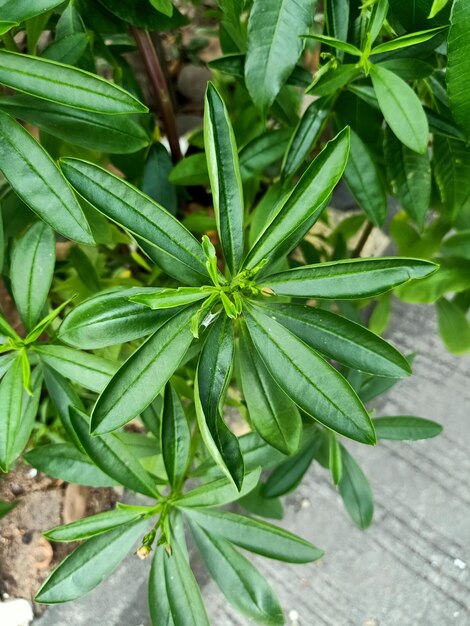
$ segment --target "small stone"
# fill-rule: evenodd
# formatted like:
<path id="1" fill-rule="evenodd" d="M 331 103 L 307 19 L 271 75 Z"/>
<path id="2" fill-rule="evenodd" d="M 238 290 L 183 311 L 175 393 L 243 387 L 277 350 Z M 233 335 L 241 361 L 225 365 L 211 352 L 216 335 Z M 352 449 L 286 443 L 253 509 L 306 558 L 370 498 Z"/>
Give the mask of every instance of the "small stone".
<path id="1" fill-rule="evenodd" d="M 305 509 L 310 507 L 311 505 L 311 503 L 309 499 L 305 498 L 301 500 L 301 507 Z"/>
<path id="2" fill-rule="evenodd" d="M 454 565 L 460 569 L 462 570 L 466 568 L 466 563 L 459 558 L 455 558 L 457 559 L 454 559 Z"/>
<path id="3" fill-rule="evenodd" d="M 4 602 L 0 602 L 0 624 L 3 626 L 28 626 L 32 623 L 33 617 L 33 612 L 32 607 L 28 601 L 24 599 L 14 599 L 12 600 L 8 600 Z"/>
<path id="4" fill-rule="evenodd" d="M 203 104 L 207 83 L 211 77 L 211 73 L 206 67 L 191 65 L 185 65 L 182 69 L 178 77 L 177 87 L 179 92 L 189 100 L 194 103 Z"/>

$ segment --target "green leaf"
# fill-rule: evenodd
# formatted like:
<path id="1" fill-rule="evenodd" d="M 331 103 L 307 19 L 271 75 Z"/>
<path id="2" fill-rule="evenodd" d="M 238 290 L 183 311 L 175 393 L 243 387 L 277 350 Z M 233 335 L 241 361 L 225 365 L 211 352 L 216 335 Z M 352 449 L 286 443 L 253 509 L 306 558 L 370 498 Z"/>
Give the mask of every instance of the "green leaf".
<path id="1" fill-rule="evenodd" d="M 72 66 L 77 64 L 87 49 L 90 43 L 89 35 L 85 32 L 76 32 L 56 40 L 47 46 L 47 48 L 41 53 L 41 58 Z"/>
<path id="2" fill-rule="evenodd" d="M 282 520 L 284 516 L 283 506 L 280 498 L 276 498 L 268 499 L 261 495 L 259 487 L 252 492 L 238 501 L 238 505 L 251 514 L 260 517 L 279 520 Z"/>
<path id="3" fill-rule="evenodd" d="M 126 114 L 147 112 L 148 108 L 122 88 L 96 75 L 77 68 L 49 60 L 9 51 L 2 49 L 0 53 L 0 83 L 17 90 L 49 101 L 83 110 L 111 114 Z"/>
<path id="4" fill-rule="evenodd" d="M 0 0 L 0 9 L 2 20 L 14 20 L 18 23 L 40 14 L 46 12 L 62 3 L 63 0 L 36 0 L 32 3 L 31 0 Z"/>
<path id="5" fill-rule="evenodd" d="M 436 271 L 438 266 L 433 263 L 419 259 L 403 258 L 378 258 L 335 261 L 308 266 L 290 270 L 273 275 L 265 279 L 260 286 L 271 289 L 278 295 L 283 295 L 307 298 L 340 299 L 361 299 L 381 294 L 412 279 L 419 279 L 428 276 Z"/>
<path id="6" fill-rule="evenodd" d="M 124 524 L 129 524 L 136 521 L 142 517 L 142 514 L 134 510 L 117 509 L 115 510 L 107 511 L 91 516 L 80 519 L 64 525 L 58 526 L 48 531 L 43 533 L 48 540 L 56 542 L 65 542 L 85 540 L 109 531 Z"/>
<path id="7" fill-rule="evenodd" d="M 470 288 L 470 264 L 464 260 L 450 261 L 445 263 L 443 259 L 439 270 L 421 282 L 413 281 L 409 284 L 399 288 L 397 294 L 400 299 L 409 303 L 424 303 L 429 304 L 434 303 L 446 293 L 458 293 L 466 290 Z"/>
<path id="8" fill-rule="evenodd" d="M 143 468 L 137 459 L 131 452 L 126 444 L 122 443 L 118 436 L 114 434 L 99 436 L 91 436 L 89 432 L 90 425 L 88 416 L 71 406 L 70 411 L 71 421 L 78 437 L 87 454 L 97 467 L 124 486 L 136 492 L 152 497 L 158 496 L 154 480 Z"/>
<path id="9" fill-rule="evenodd" d="M 191 435 L 189 424 L 179 397 L 169 382 L 165 389 L 163 411 L 161 422 L 161 445 L 163 458 L 165 467 L 169 481 L 173 488 L 177 488 L 182 484 L 186 474 L 190 457 Z"/>
<path id="10" fill-rule="evenodd" d="M 256 137 L 241 149 L 239 156 L 240 169 L 242 180 L 246 181 L 259 175 L 268 167 L 280 160 L 284 155 L 292 133 L 291 128 L 270 130 Z"/>
<path id="11" fill-rule="evenodd" d="M 244 308 L 244 316 L 253 342 L 268 370 L 281 388 L 300 408 L 322 424 L 343 435 L 364 443 L 371 444 L 375 443 L 374 431 L 366 410 L 349 384 L 333 367 L 292 333 L 274 319 L 264 313 L 262 308 L 250 304 Z"/>
<path id="12" fill-rule="evenodd" d="M 3 35 L 9 31 L 14 27 L 19 25 L 19 23 L 14 21 L 7 21 L 2 19 L 0 22 L 0 35 Z"/>
<path id="13" fill-rule="evenodd" d="M 441 249 L 441 254 L 451 257 L 458 257 L 463 259 L 470 260 L 470 230 L 465 230 L 456 233 L 447 238 L 442 242 Z"/>
<path id="14" fill-rule="evenodd" d="M 400 141 L 412 150 L 419 153 L 423 153 L 427 150 L 429 129 L 427 119 L 418 97 L 409 85 L 398 76 L 392 72 L 379 65 L 372 65 L 370 71 L 372 81 L 380 108 L 390 128 Z"/>
<path id="15" fill-rule="evenodd" d="M 41 367 L 35 367 L 31 375 L 30 388 L 32 395 L 24 391 L 23 395 L 21 419 L 10 458 L 12 462 L 18 458 L 23 452 L 30 438 L 36 421 L 43 384 L 43 373 Z M 25 381 L 25 376 L 23 373 L 23 387 L 26 388 Z M 23 352 L 23 360 L 27 360 L 26 352 Z"/>
<path id="16" fill-rule="evenodd" d="M 440 434 L 443 429 L 441 425 L 433 421 L 422 418 L 411 416 L 393 416 L 389 417 L 382 417 L 373 419 L 373 421 L 378 439 L 401 440 L 418 440 L 432 438 Z"/>
<path id="17" fill-rule="evenodd" d="M 170 275 L 180 281 L 193 285 L 207 284 L 208 276 L 201 245 L 175 217 L 131 185 L 103 169 L 90 163 L 74 159 L 61 159 L 61 168 L 73 186 L 82 196 L 102 213 L 128 230 L 149 244 L 145 249 L 158 264 Z"/>
<path id="18" fill-rule="evenodd" d="M 54 345 L 36 344 L 33 349 L 40 356 L 41 360 L 64 376 L 93 391 L 101 392 L 111 379 L 115 373 L 118 367 L 116 363 L 105 358 L 64 346 Z"/>
<path id="19" fill-rule="evenodd" d="M 8 471 L 21 419 L 22 412 L 23 380 L 22 365 L 20 356 L 17 356 L 11 365 L 0 384 L 0 470 L 4 472 Z"/>
<path id="20" fill-rule="evenodd" d="M 433 18 L 438 13 L 445 8 L 449 1 L 450 0 L 434 0 L 429 14 L 429 19 Z"/>
<path id="21" fill-rule="evenodd" d="M 399 378 L 410 375 L 411 371 L 408 361 L 392 346 L 387 342 L 362 326 L 348 319 L 325 310 L 304 305 L 277 303 L 266 307 L 266 312 L 298 337 L 309 346 L 328 357 L 354 369 L 378 375 Z"/>
<path id="22" fill-rule="evenodd" d="M 435 178 L 438 186 L 443 204 L 451 220 L 455 220 L 460 214 L 466 214 L 470 209 L 470 189 L 468 183 L 470 175 L 470 150 L 463 142 L 440 136 L 435 136 L 433 145 L 434 157 L 433 161 Z"/>
<path id="23" fill-rule="evenodd" d="M 370 34 L 370 42 L 372 45 L 380 33 L 383 27 L 388 12 L 389 6 L 388 0 L 378 0 L 372 7 L 368 25 L 367 28 Z"/>
<path id="24" fill-rule="evenodd" d="M 11 366 L 11 365 L 16 358 L 18 353 L 12 352 L 9 353 L 0 355 L 0 379 L 4 376 Z"/>
<path id="25" fill-rule="evenodd" d="M 169 176 L 172 166 L 171 158 L 165 146 L 159 142 L 154 142 L 150 147 L 146 157 L 142 183 L 142 191 L 156 202 L 168 210 L 171 214 L 175 215 L 178 208 L 178 204 L 177 189 L 169 182 Z"/>
<path id="26" fill-rule="evenodd" d="M 214 535 L 219 536 L 240 547 L 265 557 L 292 563 L 305 563 L 314 561 L 323 556 L 323 551 L 317 548 L 309 542 L 283 529 L 263 521 L 222 510 L 200 510 L 196 508 L 184 510 L 185 515 Z"/>
<path id="27" fill-rule="evenodd" d="M 195 523 L 190 523 L 191 531 L 198 549 L 206 566 L 212 577 L 230 603 L 244 615 L 261 624 L 273 625 L 285 623 L 283 614 L 276 596 L 266 581 L 251 563 L 231 546 L 227 541 L 217 538 Z"/>
<path id="28" fill-rule="evenodd" d="M 358 134 L 351 129 L 350 134 L 350 149 L 348 162 L 344 172 L 344 178 L 359 207 L 363 209 L 370 221 L 376 226 L 382 226 L 387 215 L 388 207 L 385 185 L 376 160 Z"/>
<path id="29" fill-rule="evenodd" d="M 91 429 L 96 435 L 114 430 L 122 426 L 141 413 L 159 393 L 177 368 L 192 342 L 193 338 L 190 328 L 190 321 L 196 310 L 197 305 L 193 305 L 174 315 L 143 343 L 121 367 L 110 381 L 99 397 L 92 414 Z"/>
<path id="30" fill-rule="evenodd" d="M 318 431 L 315 431 L 307 437 L 305 442 L 297 453 L 279 464 L 270 475 L 268 479 L 262 488 L 262 495 L 267 498 L 275 498 L 286 494 L 297 488 L 311 464 L 319 452 L 323 441 L 322 437 Z"/>
<path id="31" fill-rule="evenodd" d="M 410 215 L 420 228 L 423 228 L 426 214 L 430 206 L 431 196 L 431 165 L 428 153 L 420 154 L 408 148 L 395 137 L 388 129 L 385 134 L 384 152 L 388 177 L 393 192 L 406 212 Z"/>
<path id="32" fill-rule="evenodd" d="M 40 317 L 44 308 L 52 281 L 55 262 L 55 239 L 53 231 L 43 222 L 37 222 L 27 231 L 15 245 L 11 262 L 11 280 L 14 299 L 19 312 L 26 327 L 30 329 L 36 324 Z"/>
<path id="33" fill-rule="evenodd" d="M 432 0 L 389 0 L 390 8 L 389 18 L 394 21 L 398 20 L 401 28 L 407 32 L 411 32 L 448 22 L 449 10 L 445 11 L 436 18 L 429 19 L 429 13 L 432 6 Z"/>
<path id="34" fill-rule="evenodd" d="M 312 83 L 307 89 L 305 93 L 308 95 L 325 96 L 330 96 L 343 88 L 349 83 L 359 77 L 361 73 L 358 67 L 354 64 L 345 64 L 333 69 L 329 69 L 326 73 L 321 74 L 319 72 Z"/>
<path id="35" fill-rule="evenodd" d="M 338 485 L 341 479 L 342 475 L 342 454 L 341 447 L 334 433 L 329 433 L 328 461 L 331 475 L 334 484 Z"/>
<path id="36" fill-rule="evenodd" d="M 242 484 L 244 475 L 244 465 L 237 438 L 226 425 L 221 414 L 225 392 L 230 380 L 233 357 L 234 343 L 234 331 L 232 321 L 222 312 L 210 328 L 202 349 L 197 368 L 195 384 L 195 399 L 197 420 L 202 439 L 209 453 L 222 470 L 234 483 L 240 489 Z"/>
<path id="37" fill-rule="evenodd" d="M 206 154 L 203 152 L 191 155 L 184 158 L 173 167 L 169 175 L 169 180 L 171 184 L 185 186 L 207 186 L 209 183 L 209 175 Z"/>
<path id="38" fill-rule="evenodd" d="M 216 220 L 223 253 L 227 266 L 232 274 L 236 274 L 242 259 L 244 242 L 243 217 L 244 213 L 243 192 L 240 174 L 237 149 L 232 127 L 225 104 L 213 84 L 209 82 L 205 99 L 204 128 L 204 141 Z"/>
<path id="39" fill-rule="evenodd" d="M 410 33 L 404 35 L 382 43 L 378 45 L 371 50 L 370 55 L 380 54 L 405 48 L 425 42 L 431 39 L 437 34 L 443 30 L 447 26 L 440 26 L 431 29 Z"/>
<path id="40" fill-rule="evenodd" d="M 325 5 L 325 23 L 328 34 L 333 37 L 346 41 L 348 35 L 349 23 L 350 9 L 348 0 L 326 0 Z"/>
<path id="41" fill-rule="evenodd" d="M 319 34 L 312 34 L 304 37 L 312 38 L 326 45 L 337 49 L 348 54 L 355 56 L 361 56 L 361 51 L 354 45 L 331 36 Z"/>
<path id="42" fill-rule="evenodd" d="M 167 554 L 163 546 L 157 548 L 152 564 L 149 581 L 149 607 L 153 626 L 160 626 L 164 624 L 168 626 L 210 626 L 198 586 L 182 548 L 177 542 L 173 541 L 171 545 L 171 555 Z"/>
<path id="43" fill-rule="evenodd" d="M 312 0 L 271 0 L 268 6 L 263 0 L 256 0 L 250 13 L 248 24 L 248 49 L 245 66 L 245 81 L 249 92 L 256 106 L 264 112 L 271 106 L 283 85 L 296 65 L 302 51 L 304 43 L 300 36 L 310 30 L 313 22 L 314 8 Z"/>
<path id="44" fill-rule="evenodd" d="M 305 111 L 292 135 L 286 151 L 282 167 L 283 176 L 287 178 L 296 173 L 315 146 L 321 136 L 330 113 L 331 99 L 327 98 L 321 98 L 311 103 Z"/>
<path id="45" fill-rule="evenodd" d="M 388 58 L 384 61 L 380 61 L 380 65 L 391 71 L 399 76 L 404 80 L 417 80 L 423 78 L 428 78 L 433 73 L 434 69 L 432 65 L 425 61 L 418 59 L 403 57 L 398 57 L 396 58 Z M 429 109 L 423 107 L 427 114 L 429 123 L 431 124 L 431 120 L 429 118 Z"/>
<path id="46" fill-rule="evenodd" d="M 173 11 L 173 5 L 171 0 L 150 0 L 151 5 L 158 11 L 171 18 Z"/>
<path id="47" fill-rule="evenodd" d="M 464 312 L 454 303 L 444 298 L 440 298 L 436 303 L 436 308 L 438 327 L 439 333 L 448 351 L 458 355 L 467 352 L 470 348 L 470 324 Z"/>
<path id="48" fill-rule="evenodd" d="M 106 9 L 126 22 L 138 27 L 158 32 L 162 32 L 170 30 L 174 30 L 189 23 L 189 19 L 183 16 L 174 6 L 171 17 L 159 12 L 155 11 L 148 0 L 134 0 L 131 2 L 122 2 L 122 0 L 98 0 Z"/>
<path id="49" fill-rule="evenodd" d="M 174 505 L 183 508 L 190 508 L 195 507 L 200 508 L 218 506 L 222 506 L 235 501 L 249 493 L 255 488 L 258 483 L 260 475 L 260 467 L 246 474 L 244 478 L 242 487 L 239 491 L 230 479 L 224 477 L 195 488 L 174 500 Z"/>
<path id="50" fill-rule="evenodd" d="M 19 336 L 9 323 L 5 320 L 3 316 L 0 314 L 0 335 L 8 337 L 10 337 L 15 340 L 22 340 Z"/>
<path id="51" fill-rule="evenodd" d="M 369 482 L 361 469 L 355 460 L 345 448 L 341 445 L 342 463 L 343 469 L 341 481 L 339 483 L 339 492 L 343 500 L 344 505 L 348 513 L 356 525 L 362 529 L 366 529 L 370 524 L 372 520 L 374 507 L 373 502 L 373 496 Z"/>
<path id="52" fill-rule="evenodd" d="M 329 142 L 322 151 L 310 165 L 292 191 L 287 197 L 270 223 L 258 238 L 244 261 L 244 266 L 250 269 L 254 268 L 266 258 L 272 257 L 276 260 L 281 256 L 290 252 L 310 229 L 320 216 L 335 186 L 341 177 L 347 162 L 349 150 L 349 129 L 345 129 Z"/>
<path id="53" fill-rule="evenodd" d="M 143 520 L 130 524 L 126 524 L 115 529 L 91 538 L 72 552 L 51 574 L 42 585 L 35 598 L 36 602 L 43 604 L 52 604 L 70 601 L 83 596 L 97 586 L 114 571 L 132 548 L 148 524 L 148 520 Z"/>
<path id="54" fill-rule="evenodd" d="M 215 292 L 208 290 L 204 291 L 196 287 L 183 287 L 181 288 L 160 288 L 146 292 L 146 293 L 133 296 L 130 297 L 131 302 L 142 304 L 153 309 L 164 309 L 173 308 L 190 304 L 199 300 L 207 298 Z"/>
<path id="55" fill-rule="evenodd" d="M 62 174 L 48 154 L 22 126 L 5 113 L 0 111 L 0 169 L 18 196 L 50 226 L 68 238 L 84 243 L 94 243 L 91 232 L 78 202 Z"/>
<path id="56" fill-rule="evenodd" d="M 0 501 L 0 520 L 4 517 L 16 507 L 19 503 L 19 501 L 8 502 L 1 500 Z"/>
<path id="57" fill-rule="evenodd" d="M 64 320 L 59 330 L 58 337 L 61 341 L 78 348 L 87 349 L 94 349 L 127 342 L 152 334 L 177 312 L 173 311 L 153 311 L 145 306 L 134 303 L 131 298 L 136 295 L 142 295 L 154 291 L 154 289 L 137 288 L 123 289 L 119 288 L 111 291 L 101 293 L 80 303 Z"/>
<path id="58" fill-rule="evenodd" d="M 244 325 L 239 340 L 240 381 L 248 411 L 250 422 L 263 439 L 275 448 L 286 454 L 293 454 L 298 450 L 302 428 L 302 421 L 297 407 L 280 388 L 267 370 L 258 354 Z"/>
<path id="59" fill-rule="evenodd" d="M 470 139 L 470 105 L 468 95 L 468 77 L 470 70 L 470 43 L 467 36 L 470 25 L 470 6 L 465 0 L 453 0 L 447 43 L 448 47 L 448 65 L 446 73 L 446 78 L 451 109 L 456 122 L 459 124 L 467 139 Z"/>
<path id="60" fill-rule="evenodd" d="M 24 456 L 25 460 L 31 465 L 51 477 L 68 482 L 93 487 L 110 487 L 117 486 L 118 482 L 110 477 L 95 465 L 86 455 L 81 452 L 72 444 L 67 443 L 62 444 L 50 444 L 38 447 L 27 452 Z"/>
<path id="61" fill-rule="evenodd" d="M 88 149 L 102 151 L 108 153 L 131 153 L 145 148 L 149 143 L 149 137 L 141 125 L 128 116 L 105 115 L 93 112 L 86 111 L 24 95 L 0 97 L 0 108 L 17 118 L 21 119 L 62 140 Z"/>

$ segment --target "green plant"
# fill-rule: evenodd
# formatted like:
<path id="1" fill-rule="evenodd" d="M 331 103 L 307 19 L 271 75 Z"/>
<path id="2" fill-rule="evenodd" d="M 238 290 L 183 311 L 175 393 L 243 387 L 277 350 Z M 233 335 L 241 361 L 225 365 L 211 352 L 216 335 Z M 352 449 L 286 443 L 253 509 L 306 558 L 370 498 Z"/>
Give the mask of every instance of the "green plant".
<path id="1" fill-rule="evenodd" d="M 308 90 L 320 96 L 298 119 L 299 88 L 312 82 L 311 73 L 297 64 L 313 22 L 315 2 L 305 0 L 291 23 L 278 2 L 266 16 L 261 2 L 253 2 L 247 23 L 242 2 L 220 2 L 221 43 L 227 55 L 213 62 L 219 86 L 207 86 L 203 131 L 190 138 L 203 151 L 172 165 L 123 53 L 137 47 L 153 87 L 175 162 L 182 157 L 161 63 L 148 31 L 178 27 L 185 19 L 168 1 L 131 3 L 72 1 L 60 7 L 50 0 L 35 15 L 29 5 L 7 3 L 2 24 L 4 48 L 0 49 L 0 83 L 23 94 L 0 97 L 0 168 L 5 177 L 2 198 L 5 249 L 4 280 L 15 306 L 8 320 L 1 317 L 0 468 L 6 472 L 22 452 L 29 463 L 53 477 L 92 486 L 120 485 L 152 499 L 152 504 L 128 505 L 46 532 L 51 541 L 84 541 L 46 580 L 36 599 L 44 604 L 72 600 L 91 590 L 113 571 L 134 545 L 142 559 L 154 552 L 148 592 L 153 623 L 206 624 L 208 619 L 189 561 L 185 533 L 186 526 L 211 575 L 235 608 L 260 623 L 283 623 L 282 611 L 271 588 L 236 546 L 275 559 L 303 563 L 320 558 L 322 550 L 258 517 L 282 518 L 281 496 L 295 489 L 314 460 L 329 470 L 353 522 L 365 529 L 373 518 L 373 499 L 368 481 L 340 437 L 371 445 L 379 439 L 422 439 L 439 434 L 439 424 L 412 416 L 377 417 L 363 406 L 411 372 L 411 361 L 362 323 L 362 309 L 373 302 L 371 328 L 381 331 L 387 325 L 391 291 L 408 301 L 436 301 L 447 344 L 462 349 L 452 330 L 457 308 L 462 336 L 466 333 L 469 281 L 454 258 L 468 258 L 466 229 L 440 240 L 465 218 L 465 198 L 451 212 L 437 201 L 438 217 L 425 224 L 432 180 L 427 152 L 428 124 L 466 159 L 468 150 L 447 110 L 431 108 L 442 94 L 444 23 L 418 24 L 421 7 L 411 21 L 402 2 L 385 2 L 325 2 L 327 35 L 312 35 L 331 48 Z M 377 161 L 398 169 L 388 180 L 409 215 L 394 217 L 390 230 L 406 257 L 358 258 L 372 225 L 383 226 L 387 212 L 386 183 Z M 370 223 L 357 244 L 349 243 L 364 224 L 364 214 L 353 215 L 312 240 L 314 224 L 329 226 L 328 206 L 333 191 L 343 176 Z M 177 186 L 211 184 L 213 210 L 182 216 Z M 231 406 L 250 432 L 237 437 L 226 416 Z M 38 39 L 49 23 L 55 39 L 38 57 Z M 96 58 L 114 75 L 115 84 L 97 75 Z M 27 53 L 18 50 L 13 34 L 27 33 Z M 69 241 L 57 262 L 55 232 Z M 435 137 L 433 167 L 438 181 L 445 165 L 436 158 Z M 14 117 L 40 128 L 37 140 Z M 236 501 L 247 512 L 243 515 L 221 508 Z M 438 300 L 448 291 L 462 291 L 454 301 Z M 460 169 L 452 184 L 459 191 Z"/>

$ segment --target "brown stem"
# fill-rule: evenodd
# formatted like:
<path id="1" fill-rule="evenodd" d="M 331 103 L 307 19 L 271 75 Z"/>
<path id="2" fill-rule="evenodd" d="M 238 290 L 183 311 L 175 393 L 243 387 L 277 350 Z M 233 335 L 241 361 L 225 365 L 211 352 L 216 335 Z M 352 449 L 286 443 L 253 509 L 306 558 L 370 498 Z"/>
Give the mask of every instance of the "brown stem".
<path id="1" fill-rule="evenodd" d="M 359 258 L 372 232 L 374 226 L 372 222 L 368 221 L 362 233 L 357 245 L 352 253 L 352 258 Z"/>
<path id="2" fill-rule="evenodd" d="M 174 113 L 170 95 L 161 64 L 150 36 L 148 32 L 135 27 L 131 27 L 132 34 L 136 42 L 148 76 L 153 88 L 157 105 L 170 146 L 173 159 L 176 162 L 182 159 L 182 157 Z"/>

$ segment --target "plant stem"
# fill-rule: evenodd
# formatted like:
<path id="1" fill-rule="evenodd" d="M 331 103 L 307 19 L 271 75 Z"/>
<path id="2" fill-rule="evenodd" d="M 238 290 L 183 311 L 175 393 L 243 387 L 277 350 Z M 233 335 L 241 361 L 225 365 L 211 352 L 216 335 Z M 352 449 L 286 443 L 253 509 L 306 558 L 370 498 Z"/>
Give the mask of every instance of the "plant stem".
<path id="1" fill-rule="evenodd" d="M 173 161 L 178 162 L 182 157 L 174 112 L 170 95 L 161 64 L 148 31 L 143 30 L 135 27 L 131 27 L 132 34 L 136 42 L 148 76 L 153 88 L 157 104 L 162 120 L 165 132 L 168 139 L 172 155 Z"/>
<path id="2" fill-rule="evenodd" d="M 361 235 L 356 247 L 352 253 L 351 258 L 359 258 L 371 234 L 374 227 L 373 223 L 371 221 L 367 221 L 366 225 Z"/>

